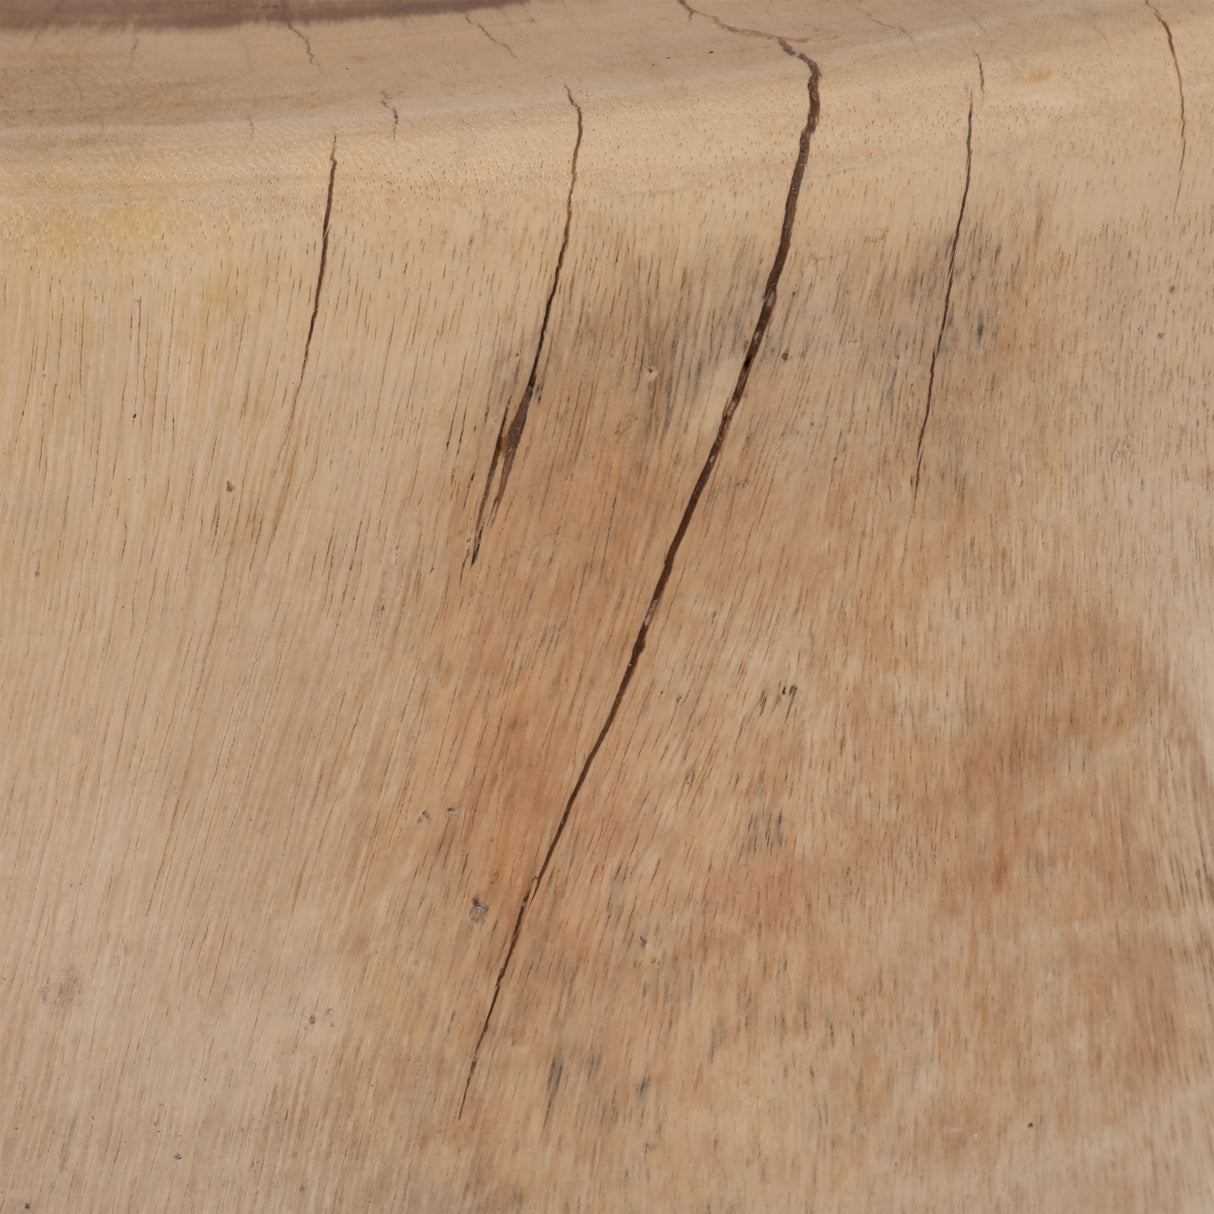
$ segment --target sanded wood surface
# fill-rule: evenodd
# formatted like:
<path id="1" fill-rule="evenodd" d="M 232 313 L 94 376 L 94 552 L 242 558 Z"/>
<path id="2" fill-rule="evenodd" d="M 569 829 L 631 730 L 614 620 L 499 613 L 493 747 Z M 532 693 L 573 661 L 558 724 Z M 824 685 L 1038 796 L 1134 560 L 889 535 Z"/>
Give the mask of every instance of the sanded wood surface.
<path id="1" fill-rule="evenodd" d="M 1214 1199 L 1214 14 L 1208 1 L 535 0 L 526 4 L 7 2 L 0 20 L 0 1211 L 674 1211 L 1211 1210 Z"/>

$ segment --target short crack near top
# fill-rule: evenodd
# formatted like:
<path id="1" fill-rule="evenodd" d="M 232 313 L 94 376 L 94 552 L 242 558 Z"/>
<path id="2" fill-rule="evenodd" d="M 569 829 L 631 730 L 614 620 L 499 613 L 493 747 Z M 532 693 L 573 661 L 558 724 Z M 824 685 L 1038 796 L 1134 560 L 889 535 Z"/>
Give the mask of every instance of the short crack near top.
<path id="1" fill-rule="evenodd" d="M 1178 87 L 1179 99 L 1179 134 L 1181 149 L 1178 170 L 1176 196 L 1174 202 L 1174 210 L 1179 198 L 1187 145 L 1185 98 L 1182 78 L 1172 33 L 1169 25 L 1152 0 L 1143 1 L 1164 30 L 1173 64 Z"/>
<path id="2" fill-rule="evenodd" d="M 577 115 L 577 132 L 572 157 L 563 234 L 546 302 L 527 384 L 512 417 L 508 410 L 504 412 L 477 515 L 470 564 L 475 564 L 480 548 L 486 521 L 486 512 L 495 477 L 500 467 L 500 480 L 489 514 L 489 522 L 495 516 L 502 499 L 525 427 L 530 405 L 535 392 L 541 359 L 545 348 L 548 326 L 569 242 L 579 154 L 583 135 L 583 111 L 566 85 L 566 94 Z"/>
<path id="3" fill-rule="evenodd" d="M 913 35 L 906 27 L 879 19 L 860 6 L 855 0 L 851 0 L 852 6 L 867 20 L 871 23 L 899 34 L 906 38 L 918 54 L 918 45 Z"/>
<path id="4" fill-rule="evenodd" d="M 465 19 L 468 23 L 481 31 L 489 41 L 508 52 L 510 56 L 517 59 L 517 56 L 511 47 L 503 41 L 497 38 L 479 21 L 474 20 L 467 12 L 464 12 Z"/>
<path id="5" fill-rule="evenodd" d="M 308 35 L 297 28 L 294 24 L 289 12 L 284 8 L 284 16 L 283 18 L 286 28 L 303 42 L 305 51 L 309 62 L 313 67 L 317 66 Z"/>
<path id="6" fill-rule="evenodd" d="M 917 443 L 916 464 L 913 479 L 913 511 L 919 488 L 925 435 L 932 406 L 937 362 L 942 346 L 949 317 L 957 248 L 970 186 L 972 159 L 973 102 L 971 94 L 967 122 L 966 157 L 964 186 L 950 251 L 945 297 L 937 339 L 931 356 L 926 401 Z"/>
<path id="7" fill-rule="evenodd" d="M 779 240 L 765 285 L 762 303 L 730 397 L 723 408 L 717 434 L 699 473 L 667 551 L 644 616 L 633 643 L 630 656 L 605 719 L 587 755 L 537 871 L 521 901 L 506 952 L 496 979 L 493 994 L 472 1054 L 457 1117 L 462 1116 L 483 1043 L 489 1030 L 518 943 L 527 911 L 550 866 L 554 854 L 569 821 L 573 807 L 615 719 L 645 648 L 651 623 L 671 577 L 677 556 L 720 454 L 732 420 L 744 394 L 755 361 L 764 341 L 776 302 L 780 279 L 788 256 L 811 139 L 817 128 L 820 112 L 819 83 L 821 74 L 818 65 L 779 36 L 729 26 L 710 17 L 722 29 L 748 36 L 762 37 L 777 43 L 784 53 L 802 62 L 808 69 L 808 108 L 786 197 Z M 692 9 L 684 0 L 678 1 L 691 15 L 708 16 Z"/>

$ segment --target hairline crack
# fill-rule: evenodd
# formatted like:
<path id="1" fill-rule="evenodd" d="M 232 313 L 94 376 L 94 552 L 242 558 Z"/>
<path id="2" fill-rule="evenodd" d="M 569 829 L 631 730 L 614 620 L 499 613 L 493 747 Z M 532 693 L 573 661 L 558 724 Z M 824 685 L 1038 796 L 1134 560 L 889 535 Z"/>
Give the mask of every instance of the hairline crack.
<path id="1" fill-rule="evenodd" d="M 1172 32 L 1168 23 L 1152 0 L 1143 1 L 1164 30 L 1172 60 L 1178 87 L 1179 101 L 1179 124 L 1180 154 L 1177 177 L 1177 186 L 1173 209 L 1175 209 L 1179 199 L 1187 146 L 1186 115 L 1183 82 Z"/>
<path id="2" fill-rule="evenodd" d="M 707 14 L 699 13 L 683 0 L 677 0 L 690 14 L 707 18 L 729 32 L 775 41 L 784 53 L 801 61 L 808 69 L 808 108 L 786 197 L 779 241 L 766 281 L 762 304 L 730 397 L 724 407 L 716 436 L 691 492 L 669 546 L 613 701 L 581 768 L 541 862 L 520 903 L 505 955 L 496 978 L 493 994 L 472 1053 L 457 1116 L 461 1120 L 483 1043 L 489 1030 L 520 936 L 527 911 L 546 874 L 569 820 L 575 802 L 614 721 L 644 651 L 651 623 L 672 575 L 675 560 L 722 449 L 730 424 L 743 396 L 753 365 L 764 341 L 777 298 L 778 288 L 790 247 L 798 202 L 813 134 L 817 128 L 820 112 L 819 84 L 821 73 L 816 62 L 791 46 L 789 41 L 777 35 L 730 26 Z"/>
<path id="3" fill-rule="evenodd" d="M 925 436 L 933 401 L 936 366 L 943 343 L 951 308 L 951 296 L 954 280 L 956 254 L 970 186 L 972 162 L 973 99 L 971 93 L 967 121 L 965 176 L 963 190 L 950 250 L 946 288 L 939 329 L 929 365 L 929 376 L 924 411 L 918 436 L 915 469 L 912 481 L 913 490 L 912 509 L 913 513 L 919 488 Z"/>
<path id="4" fill-rule="evenodd" d="M 506 50 L 512 58 L 518 58 L 510 45 L 494 36 L 486 27 L 482 22 L 473 19 L 469 13 L 465 11 L 464 16 L 468 24 L 480 30 L 490 42 L 499 47 Z"/>

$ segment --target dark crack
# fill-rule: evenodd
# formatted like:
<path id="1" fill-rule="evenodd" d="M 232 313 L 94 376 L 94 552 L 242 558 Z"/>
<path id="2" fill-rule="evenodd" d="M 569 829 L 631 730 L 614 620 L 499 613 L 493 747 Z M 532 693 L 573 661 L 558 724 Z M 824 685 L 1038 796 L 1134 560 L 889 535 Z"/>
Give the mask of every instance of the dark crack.
<path id="1" fill-rule="evenodd" d="M 493 36 L 487 28 L 479 21 L 472 19 L 469 13 L 465 12 L 464 15 L 465 19 L 468 23 L 481 31 L 490 42 L 508 52 L 510 56 L 517 59 L 517 56 L 511 47 L 503 41 Z"/>
<path id="2" fill-rule="evenodd" d="M 529 408 L 535 392 L 540 363 L 545 347 L 550 316 L 559 285 L 570 234 L 578 161 L 583 133 L 583 111 L 566 85 L 566 94 L 577 115 L 577 132 L 572 157 L 564 229 L 550 286 L 545 305 L 528 381 L 514 413 L 504 412 L 477 515 L 470 564 L 475 564 L 486 524 L 486 510 L 489 509 L 489 522 L 495 516 L 504 494 L 515 457 L 525 429 Z M 491 509 L 489 499 L 499 469 L 501 474 Z"/>
<path id="3" fill-rule="evenodd" d="M 979 73 L 980 94 L 985 97 L 985 79 L 983 62 L 979 53 L 974 51 Z"/>
<path id="4" fill-rule="evenodd" d="M 399 122 L 399 116 L 397 108 L 390 104 L 386 91 L 381 97 L 381 103 L 383 107 L 391 113 L 393 121 L 392 130 L 393 139 L 396 140 Z"/>
<path id="5" fill-rule="evenodd" d="M 283 20 L 287 29 L 303 42 L 305 51 L 309 62 L 313 67 L 317 67 L 308 35 L 297 28 L 294 24 L 289 11 L 284 4 Z"/>
<path id="6" fill-rule="evenodd" d="M 715 18 L 709 18 L 723 29 L 776 42 L 784 53 L 802 62 L 808 68 L 808 110 L 787 192 L 779 239 L 766 282 L 762 303 L 732 391 L 724 407 L 714 441 L 701 468 L 669 546 L 613 701 L 586 757 L 538 869 L 520 903 L 507 949 L 496 979 L 491 1001 L 473 1051 L 457 1116 L 462 1115 L 482 1047 L 490 1027 L 521 933 L 526 913 L 549 868 L 576 801 L 616 717 L 645 648 L 651 624 L 672 575 L 676 558 L 722 449 L 734 415 L 742 399 L 757 356 L 763 344 L 776 303 L 779 283 L 789 252 L 797 208 L 812 137 L 817 128 L 820 111 L 819 84 L 821 74 L 818 65 L 779 36 L 725 26 Z M 695 12 L 682 0 L 678 1 L 690 14 Z"/>
<path id="7" fill-rule="evenodd" d="M 302 388 L 318 313 L 321 289 L 326 271 L 330 224 L 337 164 L 336 157 L 337 138 L 335 134 L 331 151 L 331 158 L 326 200 L 322 223 L 322 235 L 318 271 L 314 289 L 311 314 L 302 358 L 301 367 L 292 406 L 292 414 Z"/>
<path id="8" fill-rule="evenodd" d="M 1187 146 L 1185 98 L 1182 78 L 1172 33 L 1169 25 L 1152 0 L 1143 0 L 1165 32 L 1177 82 L 1179 98 L 1179 122 L 1180 156 L 1178 170 L 1176 196 L 1174 203 L 1174 210 L 1179 198 Z"/>
<path id="9" fill-rule="evenodd" d="M 966 156 L 964 186 L 950 251 L 945 297 L 937 340 L 930 360 L 928 385 L 924 411 L 917 443 L 916 465 L 913 480 L 913 510 L 919 487 L 925 435 L 932 406 L 937 362 L 942 346 L 949 316 L 954 276 L 956 253 L 970 185 L 972 160 L 972 142 L 973 104 L 971 95 L 967 120 Z"/>

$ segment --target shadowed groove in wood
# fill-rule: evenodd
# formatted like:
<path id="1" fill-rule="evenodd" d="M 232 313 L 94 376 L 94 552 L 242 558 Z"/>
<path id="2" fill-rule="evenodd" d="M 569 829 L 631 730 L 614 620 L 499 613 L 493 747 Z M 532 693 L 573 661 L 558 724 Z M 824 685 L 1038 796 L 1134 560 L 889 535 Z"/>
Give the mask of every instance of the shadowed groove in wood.
<path id="1" fill-rule="evenodd" d="M 70 26 L 178 29 L 211 28 L 260 23 L 285 23 L 289 29 L 293 21 L 338 21 L 415 16 L 500 8 L 518 3 L 522 0 L 342 0 L 294 0 L 288 15 L 281 0 L 174 0 L 64 0 L 54 5 L 42 0 L 3 0 L 0 4 L 0 27 L 31 30 Z"/>
<path id="2" fill-rule="evenodd" d="M 490 514 L 490 521 L 494 517 L 501 502 L 525 427 L 531 401 L 535 391 L 541 359 L 543 355 L 553 303 L 559 286 L 571 228 L 574 190 L 576 186 L 578 160 L 583 134 L 583 112 L 567 85 L 565 92 L 577 115 L 577 132 L 572 157 L 564 229 L 546 302 L 527 384 L 511 419 L 508 409 L 504 412 L 478 511 L 470 563 L 475 564 L 480 548 L 485 522 L 485 513 L 495 476 L 500 466 L 500 479 Z M 497 42 L 485 31 L 491 41 Z"/>
<path id="3" fill-rule="evenodd" d="M 971 97 L 967 119 L 965 176 L 963 190 L 950 250 L 945 296 L 937 339 L 931 356 L 925 406 L 917 441 L 916 464 L 913 479 L 913 510 L 919 489 L 924 441 L 933 401 L 936 368 L 949 317 L 954 276 L 956 253 L 970 187 L 972 159 L 973 102 Z"/>
<path id="4" fill-rule="evenodd" d="M 821 74 L 817 63 L 778 36 L 741 30 L 734 31 L 775 41 L 786 54 L 801 61 L 808 68 L 808 107 L 785 200 L 781 232 L 766 282 L 762 304 L 730 397 L 724 407 L 716 436 L 690 494 L 666 554 L 626 666 L 607 715 L 585 759 L 541 863 L 521 901 L 502 964 L 497 975 L 491 1000 L 471 1057 L 457 1117 L 462 1117 L 481 1049 L 490 1027 L 503 985 L 519 941 L 527 909 L 544 878 L 570 818 L 571 811 L 617 715 L 645 647 L 651 622 L 671 577 L 677 555 L 720 454 L 732 420 L 745 391 L 753 365 L 766 336 L 777 297 L 779 283 L 787 258 L 812 137 L 817 128 L 820 112 L 819 82 Z"/>

